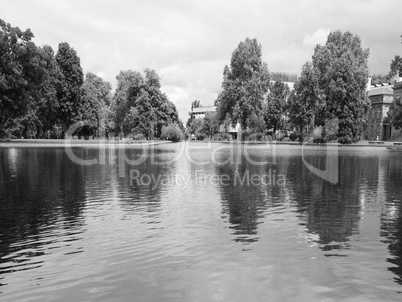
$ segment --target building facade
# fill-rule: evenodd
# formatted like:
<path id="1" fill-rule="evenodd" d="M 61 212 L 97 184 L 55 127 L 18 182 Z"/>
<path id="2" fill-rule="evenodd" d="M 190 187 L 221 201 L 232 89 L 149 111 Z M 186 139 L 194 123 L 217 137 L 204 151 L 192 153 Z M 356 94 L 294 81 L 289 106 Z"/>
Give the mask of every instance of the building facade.
<path id="1" fill-rule="evenodd" d="M 367 122 L 364 128 L 363 139 L 370 140 L 379 140 L 384 141 L 392 139 L 393 132 L 394 132 L 388 121 L 388 117 L 387 114 L 393 102 L 394 95 L 393 86 L 395 85 L 387 84 L 379 84 L 370 87 L 368 91 L 368 97 L 370 101 L 371 107 L 366 114 L 366 120 Z"/>
<path id="2" fill-rule="evenodd" d="M 201 106 L 199 107 L 193 107 L 191 110 L 190 114 L 192 119 L 195 118 L 204 118 L 207 113 L 212 113 L 216 112 L 216 106 Z"/>

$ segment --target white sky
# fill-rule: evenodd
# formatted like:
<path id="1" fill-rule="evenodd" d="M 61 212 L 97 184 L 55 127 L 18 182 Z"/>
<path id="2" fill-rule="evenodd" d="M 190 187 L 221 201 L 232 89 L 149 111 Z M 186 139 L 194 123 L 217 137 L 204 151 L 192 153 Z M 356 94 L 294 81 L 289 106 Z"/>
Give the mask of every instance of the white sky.
<path id="1" fill-rule="evenodd" d="M 231 53 L 245 37 L 256 38 L 262 45 L 263 58 L 271 71 L 280 71 L 300 74 L 302 64 L 311 59 L 316 43 L 324 44 L 330 30 L 348 30 L 360 36 L 364 47 L 370 49 L 369 65 L 370 73 L 388 73 L 391 60 L 397 54 L 402 55 L 401 35 L 402 31 L 401 21 L 402 4 L 401 0 L 386 0 L 314 1 L 310 0 L 286 1 L 249 0 L 245 1 L 227 0 L 223 1 L 157 0 L 152 1 L 48 0 L 0 0 L 0 18 L 24 30 L 29 27 L 35 35 L 34 42 L 39 46 L 46 44 L 51 45 L 56 53 L 59 42 L 67 42 L 78 52 L 84 72 L 92 72 L 99 75 L 116 86 L 115 78 L 119 71 L 130 69 L 143 72 L 146 67 L 155 69 L 161 78 L 162 89 L 176 105 L 183 123 L 187 120 L 191 102 L 195 99 L 200 99 L 202 105 L 212 105 L 221 87 L 223 67 L 230 63 Z"/>

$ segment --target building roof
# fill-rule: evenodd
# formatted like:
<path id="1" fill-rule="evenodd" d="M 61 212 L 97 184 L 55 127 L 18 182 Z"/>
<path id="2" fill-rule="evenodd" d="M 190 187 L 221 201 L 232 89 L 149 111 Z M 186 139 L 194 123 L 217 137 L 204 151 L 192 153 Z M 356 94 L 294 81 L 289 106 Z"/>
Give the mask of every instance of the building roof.
<path id="1" fill-rule="evenodd" d="M 205 106 L 201 107 L 196 107 L 192 109 L 192 113 L 210 112 L 215 112 L 216 110 L 216 106 Z"/>
<path id="2" fill-rule="evenodd" d="M 393 95 L 393 85 L 387 84 L 389 85 L 383 85 L 374 87 L 370 87 L 370 89 L 368 92 L 368 96 L 381 95 Z"/>

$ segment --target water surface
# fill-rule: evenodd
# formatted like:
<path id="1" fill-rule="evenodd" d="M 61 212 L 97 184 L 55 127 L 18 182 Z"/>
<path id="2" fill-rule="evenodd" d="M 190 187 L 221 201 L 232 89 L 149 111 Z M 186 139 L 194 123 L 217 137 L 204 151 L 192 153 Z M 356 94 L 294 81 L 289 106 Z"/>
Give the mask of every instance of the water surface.
<path id="1" fill-rule="evenodd" d="M 337 158 L 338 182 L 333 184 L 317 176 L 307 168 L 306 162 L 323 170 L 329 155 L 326 149 L 284 145 L 276 147 L 261 145 L 248 147 L 213 144 L 211 149 L 205 144 L 195 143 L 181 155 L 183 143 L 156 146 L 146 152 L 138 148 L 124 150 L 126 161 L 122 161 L 117 149 L 73 148 L 74 154 L 81 159 L 100 159 L 100 163 L 86 166 L 73 162 L 61 147 L 0 148 L 0 301 L 269 301 L 400 301 L 402 290 L 402 218 L 401 205 L 402 153 L 391 153 L 382 148 L 340 148 Z M 138 160 L 136 165 L 125 162 Z"/>

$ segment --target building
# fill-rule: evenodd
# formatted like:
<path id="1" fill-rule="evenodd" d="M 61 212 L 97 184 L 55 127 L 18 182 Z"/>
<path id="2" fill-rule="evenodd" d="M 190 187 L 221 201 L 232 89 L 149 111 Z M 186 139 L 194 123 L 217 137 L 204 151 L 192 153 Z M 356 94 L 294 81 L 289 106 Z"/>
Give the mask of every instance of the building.
<path id="1" fill-rule="evenodd" d="M 204 118 L 207 113 L 212 113 L 216 112 L 216 106 L 201 106 L 199 107 L 192 107 L 190 114 L 191 118 Z"/>
<path id="2" fill-rule="evenodd" d="M 389 123 L 388 112 L 393 105 L 402 105 L 401 101 L 402 95 L 402 78 L 396 78 L 394 84 L 387 83 L 371 85 L 371 78 L 369 78 L 367 90 L 369 100 L 370 100 L 371 107 L 366 114 L 365 118 L 367 122 L 364 128 L 363 135 L 363 139 L 370 140 L 380 140 L 384 141 L 393 139 L 400 134 L 400 131 L 393 128 Z"/>
<path id="3" fill-rule="evenodd" d="M 201 106 L 200 103 L 192 103 L 192 107 L 190 113 L 191 118 L 194 119 L 201 118 L 199 119 L 204 118 L 206 114 L 211 113 L 215 113 L 217 109 L 216 106 Z M 222 125 L 220 126 L 219 131 L 220 132 L 225 132 L 231 134 L 236 140 L 237 136 L 237 132 L 238 133 L 240 129 L 240 125 L 238 122 L 235 127 L 229 126 L 226 128 Z"/>
<path id="4" fill-rule="evenodd" d="M 393 87 L 394 85 L 387 83 L 382 84 L 377 84 L 369 88 L 368 92 L 368 96 L 371 106 L 371 107 L 366 114 L 366 120 L 367 122 L 364 128 L 364 133 L 363 138 L 367 140 L 380 140 L 384 141 L 388 140 L 392 138 L 392 128 L 389 123 L 387 114 L 393 101 L 394 94 Z"/>

